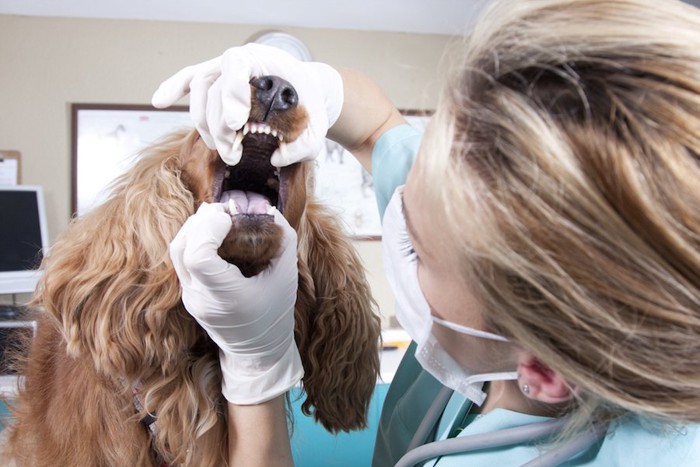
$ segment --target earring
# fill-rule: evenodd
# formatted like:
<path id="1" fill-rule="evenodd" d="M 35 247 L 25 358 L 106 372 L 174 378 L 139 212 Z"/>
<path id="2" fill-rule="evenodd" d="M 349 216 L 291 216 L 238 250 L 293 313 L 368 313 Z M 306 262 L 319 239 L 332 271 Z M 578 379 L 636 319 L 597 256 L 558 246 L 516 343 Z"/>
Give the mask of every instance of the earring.
<path id="1" fill-rule="evenodd" d="M 530 391 L 530 388 L 528 384 L 522 384 L 521 388 L 522 392 L 526 395 L 529 395 Z"/>

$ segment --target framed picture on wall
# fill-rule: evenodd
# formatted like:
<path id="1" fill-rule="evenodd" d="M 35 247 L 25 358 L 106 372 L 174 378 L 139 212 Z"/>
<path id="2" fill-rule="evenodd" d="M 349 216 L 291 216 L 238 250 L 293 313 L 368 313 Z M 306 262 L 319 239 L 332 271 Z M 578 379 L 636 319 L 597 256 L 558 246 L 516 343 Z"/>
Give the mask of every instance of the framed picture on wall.
<path id="1" fill-rule="evenodd" d="M 160 110 L 144 105 L 72 104 L 72 210 L 75 215 L 81 215 L 106 200 L 109 194 L 109 184 L 132 166 L 143 148 L 173 131 L 193 128 L 187 107 L 183 106 Z M 360 239 L 378 239 L 381 235 L 381 224 L 376 206 L 372 177 L 349 152 L 333 141 L 327 139 L 326 144 L 315 161 L 316 169 L 315 193 L 319 200 L 337 213 L 350 236 Z M 427 112 L 411 111 L 402 111 L 411 125 L 423 130 L 430 116 Z"/>
<path id="2" fill-rule="evenodd" d="M 77 104 L 72 104 L 72 209 L 74 214 L 81 215 L 102 202 L 109 196 L 108 188 L 111 182 L 131 166 L 141 149 L 169 133 L 184 128 L 193 128 L 187 107 L 179 106 L 161 110 L 145 105 Z"/>
<path id="3" fill-rule="evenodd" d="M 381 222 L 377 208 L 372 177 L 352 155 L 337 143 L 327 140 L 324 148 L 315 161 L 316 167 L 315 192 L 321 202 L 335 211 L 340 217 L 344 226 L 349 234 L 356 239 L 375 240 L 381 238 Z M 423 111 L 409 110 L 402 111 L 409 124 L 423 131 L 429 119 L 431 114 Z"/>

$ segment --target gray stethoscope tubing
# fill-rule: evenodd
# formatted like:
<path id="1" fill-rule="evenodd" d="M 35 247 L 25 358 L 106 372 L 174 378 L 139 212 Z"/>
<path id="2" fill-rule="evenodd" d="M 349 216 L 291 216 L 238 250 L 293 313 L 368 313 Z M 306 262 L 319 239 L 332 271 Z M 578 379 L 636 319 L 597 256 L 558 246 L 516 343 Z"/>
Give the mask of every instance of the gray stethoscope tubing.
<path id="1" fill-rule="evenodd" d="M 521 467 L 538 467 L 555 466 L 560 464 L 566 460 L 570 459 L 578 453 L 587 449 L 597 442 L 604 434 L 608 424 L 602 424 L 584 432 L 565 444 L 546 452 L 540 456 L 525 464 Z"/>
<path id="2" fill-rule="evenodd" d="M 408 452 L 425 444 L 430 433 L 436 425 L 450 399 L 454 392 L 455 391 L 447 387 L 443 387 L 438 394 L 435 399 L 431 404 L 429 408 L 413 436 L 406 450 Z"/>
<path id="3" fill-rule="evenodd" d="M 567 421 L 559 419 L 497 431 L 490 433 L 485 433 L 458 438 L 454 438 L 428 443 L 418 447 L 406 453 L 397 463 L 395 467 L 412 467 L 421 462 L 427 460 L 445 455 L 454 454 L 478 450 L 512 445 L 545 437 L 554 433 L 561 429 Z"/>
<path id="4" fill-rule="evenodd" d="M 493 432 L 443 440 L 423 444 L 443 411 L 453 392 L 450 388 L 443 388 L 431 405 L 413 437 L 405 454 L 394 467 L 412 467 L 421 462 L 441 456 L 497 447 L 513 445 L 525 442 L 529 442 L 549 436 L 560 430 L 566 423 L 566 419 L 557 419 Z M 554 466 L 582 451 L 593 445 L 605 431 L 606 426 L 598 426 L 581 434 L 565 444 L 549 451 L 526 464 L 527 467 L 537 467 Z"/>

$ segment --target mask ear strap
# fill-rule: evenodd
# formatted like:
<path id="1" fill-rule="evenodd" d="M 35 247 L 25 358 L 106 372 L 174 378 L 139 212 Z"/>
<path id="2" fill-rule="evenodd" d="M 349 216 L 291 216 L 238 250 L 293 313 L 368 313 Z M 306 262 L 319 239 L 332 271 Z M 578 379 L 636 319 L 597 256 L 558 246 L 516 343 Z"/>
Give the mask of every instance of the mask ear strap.
<path id="1" fill-rule="evenodd" d="M 504 342 L 510 342 L 506 338 L 497 334 L 492 333 L 464 326 L 448 321 L 442 319 L 435 316 L 431 315 L 431 319 L 436 323 L 442 326 L 460 333 L 463 334 L 481 338 Z"/>
<path id="2" fill-rule="evenodd" d="M 514 371 L 512 372 L 502 372 L 484 373 L 473 375 L 468 377 L 464 380 L 464 384 L 468 385 L 481 382 L 504 381 L 513 380 L 518 380 L 518 373 Z"/>

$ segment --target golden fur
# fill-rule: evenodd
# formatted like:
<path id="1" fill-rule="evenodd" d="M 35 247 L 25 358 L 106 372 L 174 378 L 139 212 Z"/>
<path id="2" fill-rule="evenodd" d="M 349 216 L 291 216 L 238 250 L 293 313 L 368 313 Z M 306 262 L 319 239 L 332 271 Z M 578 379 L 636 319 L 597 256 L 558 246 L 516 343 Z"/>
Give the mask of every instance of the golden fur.
<path id="1" fill-rule="evenodd" d="M 76 466 L 156 465 L 156 453 L 171 464 L 198 466 L 226 466 L 227 436 L 217 348 L 182 306 L 180 287 L 168 254 L 168 246 L 181 226 L 202 201 L 211 201 L 212 178 L 220 157 L 206 147 L 195 132 L 176 134 L 146 150 L 135 166 L 116 183 L 110 199 L 81 218 L 75 219 L 53 246 L 43 263 L 44 275 L 32 303 L 40 311 L 37 331 L 23 372 L 27 384 L 13 404 L 15 422 L 10 431 L 7 456 L 23 466 L 65 465 Z M 298 233 L 299 284 L 295 335 L 305 369 L 303 410 L 332 432 L 366 427 L 366 414 L 379 370 L 378 350 L 380 327 L 361 262 L 335 219 L 307 193 L 312 168 L 306 162 L 289 167 L 289 187 L 283 212 Z M 155 440 L 139 421 L 149 412 L 157 416 Z M 145 410 L 135 413 L 133 391 L 137 387 Z"/>

